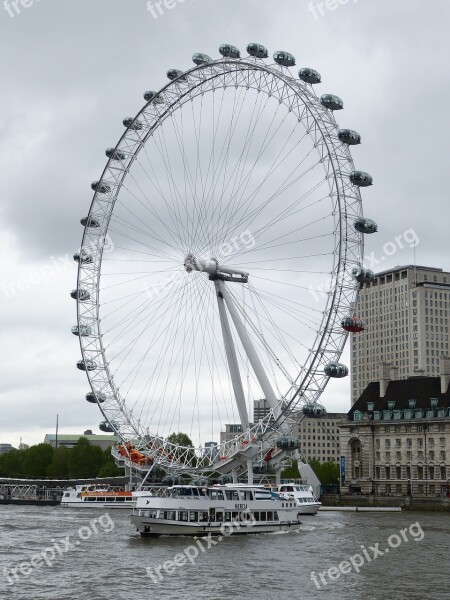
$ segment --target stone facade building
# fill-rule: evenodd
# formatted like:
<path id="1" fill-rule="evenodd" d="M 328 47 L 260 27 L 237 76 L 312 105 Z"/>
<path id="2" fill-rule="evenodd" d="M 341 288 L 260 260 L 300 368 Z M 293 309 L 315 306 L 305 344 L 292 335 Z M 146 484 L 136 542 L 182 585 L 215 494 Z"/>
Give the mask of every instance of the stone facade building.
<path id="1" fill-rule="evenodd" d="M 343 419 L 347 417 L 346 413 L 327 413 L 319 417 L 304 417 L 300 422 L 298 426 L 298 432 L 296 435 L 300 442 L 300 451 L 303 460 L 307 462 L 311 460 L 316 460 L 321 463 L 328 462 L 335 462 L 339 463 L 340 457 L 340 434 L 339 427 Z"/>
<path id="2" fill-rule="evenodd" d="M 395 379 L 396 369 L 390 370 L 390 364 L 382 364 L 380 381 L 369 383 L 348 414 L 348 419 L 340 424 L 341 464 L 341 492 L 395 496 L 447 496 L 450 490 L 450 359 L 445 356 L 440 356 L 440 377 L 413 376 L 403 380 Z"/>

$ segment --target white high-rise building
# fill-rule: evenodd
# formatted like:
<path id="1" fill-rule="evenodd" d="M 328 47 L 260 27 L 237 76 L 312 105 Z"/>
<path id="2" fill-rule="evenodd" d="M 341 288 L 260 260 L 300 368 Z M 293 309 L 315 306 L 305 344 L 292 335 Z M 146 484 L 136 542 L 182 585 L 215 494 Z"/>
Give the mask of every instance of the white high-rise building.
<path id="1" fill-rule="evenodd" d="M 450 298 L 450 273 L 437 268 L 408 265 L 378 273 L 374 281 L 369 284 L 362 285 L 355 314 L 365 322 L 364 332 L 351 334 L 351 362 L 352 404 L 356 401 L 369 383 L 379 379 L 380 367 L 381 363 L 391 363 L 392 379 L 404 379 L 412 375 L 439 376 L 439 357 L 450 353 L 449 336 Z"/>

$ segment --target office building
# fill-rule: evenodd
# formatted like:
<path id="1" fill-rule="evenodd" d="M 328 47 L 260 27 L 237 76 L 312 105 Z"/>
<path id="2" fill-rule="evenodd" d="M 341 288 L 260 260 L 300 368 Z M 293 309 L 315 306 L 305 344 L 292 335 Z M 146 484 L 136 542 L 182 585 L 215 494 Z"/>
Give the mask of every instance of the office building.
<path id="1" fill-rule="evenodd" d="M 362 285 L 354 314 L 364 320 L 365 330 L 359 333 L 351 334 L 351 386 L 352 404 L 358 399 L 370 382 L 377 381 L 381 362 L 389 362 L 396 371 L 394 379 L 406 379 L 412 375 L 438 376 L 439 371 L 440 355 L 450 353 L 449 339 L 450 287 L 450 273 L 437 268 L 407 265 L 379 273 L 371 283 Z"/>

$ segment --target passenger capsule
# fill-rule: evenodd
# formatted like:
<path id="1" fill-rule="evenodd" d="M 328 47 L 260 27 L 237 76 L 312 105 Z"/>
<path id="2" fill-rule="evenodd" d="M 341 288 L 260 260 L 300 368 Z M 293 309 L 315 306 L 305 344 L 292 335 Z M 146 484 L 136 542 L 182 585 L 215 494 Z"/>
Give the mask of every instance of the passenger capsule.
<path id="1" fill-rule="evenodd" d="M 171 80 L 180 79 L 185 80 L 186 78 L 184 75 L 183 71 L 176 69 L 171 69 L 167 71 L 167 77 Z"/>
<path id="2" fill-rule="evenodd" d="M 74 261 L 79 263 L 80 264 L 92 264 L 93 262 L 93 257 L 84 250 L 80 251 L 82 252 L 78 252 L 73 255 L 73 257 Z"/>
<path id="3" fill-rule="evenodd" d="M 109 193 L 111 190 L 111 188 L 109 184 L 105 182 L 101 181 L 95 181 L 91 183 L 91 188 L 98 193 L 105 194 L 105 193 Z"/>
<path id="4" fill-rule="evenodd" d="M 146 91 L 143 96 L 144 96 L 144 99 L 148 102 L 152 101 L 156 104 L 160 104 L 164 103 L 164 98 L 160 95 L 159 95 L 154 91 Z"/>
<path id="5" fill-rule="evenodd" d="M 274 61 L 278 64 L 282 66 L 289 67 L 295 66 L 296 62 L 294 56 L 288 52 L 284 51 L 276 51 L 273 56 Z"/>
<path id="6" fill-rule="evenodd" d="M 93 217 L 84 217 L 80 219 L 80 223 L 85 227 L 92 228 L 99 228 L 100 226 L 100 221 L 97 219 Z"/>
<path id="7" fill-rule="evenodd" d="M 76 365 L 79 370 L 88 371 L 92 371 L 97 369 L 97 365 L 95 361 L 89 359 L 85 361 L 83 360 L 78 361 Z"/>
<path id="8" fill-rule="evenodd" d="M 370 234 L 374 233 L 378 231 L 378 227 L 376 222 L 370 219 L 363 217 L 358 217 L 354 222 L 354 227 L 356 231 L 366 234 Z"/>
<path id="9" fill-rule="evenodd" d="M 102 421 L 99 425 L 100 432 L 101 431 L 107 433 L 114 433 L 115 430 L 113 426 L 111 425 L 115 425 L 117 428 L 117 424 L 113 423 L 109 423 L 108 421 Z"/>
<path id="10" fill-rule="evenodd" d="M 362 332 L 365 328 L 364 323 L 360 318 L 353 316 L 348 316 L 341 320 L 341 325 L 344 330 L 349 332 L 356 333 Z"/>
<path id="11" fill-rule="evenodd" d="M 228 474 L 222 474 L 224 475 L 220 475 L 218 479 L 218 483 L 221 485 L 224 485 L 228 483 L 232 483 L 232 476 Z"/>
<path id="12" fill-rule="evenodd" d="M 321 96 L 320 101 L 324 107 L 333 111 L 335 110 L 339 110 L 343 109 L 343 100 L 339 97 L 335 95 L 330 94 L 326 94 Z"/>
<path id="13" fill-rule="evenodd" d="M 351 272 L 354 279 L 360 283 L 369 283 L 375 280 L 375 274 L 370 270 L 359 267 L 354 267 Z"/>
<path id="14" fill-rule="evenodd" d="M 194 64 L 198 65 L 198 66 L 210 63 L 212 62 L 212 58 L 209 56 L 203 53 L 195 53 L 192 57 Z"/>
<path id="15" fill-rule="evenodd" d="M 169 475 L 166 475 L 162 478 L 161 483 L 166 486 L 167 485 L 171 486 L 172 485 L 178 485 L 182 483 L 181 477 L 177 475 L 173 475 L 167 474 Z"/>
<path id="16" fill-rule="evenodd" d="M 126 156 L 124 152 L 118 149 L 112 148 L 108 148 L 105 152 L 106 156 L 112 160 L 124 160 Z"/>
<path id="17" fill-rule="evenodd" d="M 371 175 L 366 172 L 362 171 L 352 171 L 349 176 L 351 183 L 359 187 L 367 187 L 373 185 L 373 179 Z"/>
<path id="18" fill-rule="evenodd" d="M 127 128 L 137 131 L 137 130 L 141 130 L 143 129 L 143 125 L 141 121 L 137 119 L 133 119 L 132 117 L 128 117 L 124 119 L 123 120 L 123 125 Z"/>
<path id="19" fill-rule="evenodd" d="M 262 59 L 263 58 L 267 58 L 268 56 L 268 51 L 266 47 L 260 44 L 255 43 L 252 43 L 248 44 L 247 49 L 248 54 L 254 57 Z"/>
<path id="20" fill-rule="evenodd" d="M 93 392 L 91 391 L 87 393 L 85 397 L 88 402 L 91 403 L 100 403 L 104 403 L 106 400 L 106 396 L 104 393 L 100 392 Z"/>
<path id="21" fill-rule="evenodd" d="M 357 145 L 361 143 L 361 138 L 360 134 L 353 130 L 349 129 L 340 129 L 338 132 L 338 137 L 341 142 L 350 145 Z"/>
<path id="22" fill-rule="evenodd" d="M 284 436 L 277 439 L 276 444 L 277 448 L 287 451 L 292 451 L 297 450 L 300 446 L 299 441 L 293 437 L 291 436 Z"/>
<path id="23" fill-rule="evenodd" d="M 313 69 L 309 68 L 301 68 L 299 71 L 299 78 L 306 83 L 315 84 L 321 83 L 321 76 L 319 72 Z"/>
<path id="24" fill-rule="evenodd" d="M 238 48 L 234 46 L 227 44 L 222 44 L 219 49 L 220 54 L 224 57 L 229 58 L 237 59 L 240 58 L 240 52 Z"/>
<path id="25" fill-rule="evenodd" d="M 340 363 L 333 362 L 327 364 L 324 369 L 325 374 L 329 377 L 336 378 L 342 378 L 347 376 L 349 372 L 348 367 Z"/>
<path id="26" fill-rule="evenodd" d="M 86 290 L 82 288 L 78 288 L 71 291 L 70 295 L 73 299 L 81 301 L 86 301 L 90 299 L 90 293 Z"/>
<path id="27" fill-rule="evenodd" d="M 90 336 L 92 332 L 92 330 L 89 326 L 85 325 L 81 325 L 81 326 L 76 325 L 71 328 L 72 335 L 73 334 L 77 336 L 84 337 Z"/>
<path id="28" fill-rule="evenodd" d="M 304 405 L 302 409 L 302 413 L 307 417 L 311 418 L 324 416 L 326 413 L 326 411 L 324 407 L 316 403 L 309 403 Z"/>

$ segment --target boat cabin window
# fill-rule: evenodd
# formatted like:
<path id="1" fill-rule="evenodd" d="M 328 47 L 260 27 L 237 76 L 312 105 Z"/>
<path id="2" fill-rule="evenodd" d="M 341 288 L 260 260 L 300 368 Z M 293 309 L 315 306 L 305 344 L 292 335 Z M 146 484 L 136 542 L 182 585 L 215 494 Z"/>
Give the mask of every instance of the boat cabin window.
<path id="1" fill-rule="evenodd" d="M 237 501 L 239 500 L 239 496 L 237 490 L 227 490 L 225 491 L 226 499 L 229 500 Z"/>
<path id="2" fill-rule="evenodd" d="M 199 514 L 199 519 L 197 519 L 201 522 L 208 522 L 209 518 L 208 516 L 208 512 L 206 511 L 200 511 Z"/>
<path id="3" fill-rule="evenodd" d="M 209 495 L 212 501 L 213 500 L 224 500 L 224 496 L 222 491 L 220 490 L 210 490 Z"/>
<path id="4" fill-rule="evenodd" d="M 179 511 L 178 516 L 178 520 L 181 521 L 188 521 L 188 511 Z"/>

